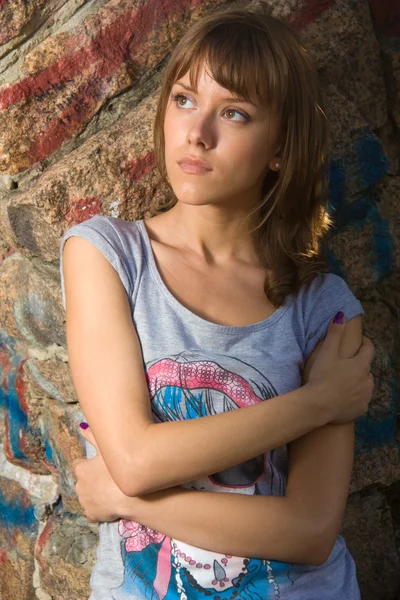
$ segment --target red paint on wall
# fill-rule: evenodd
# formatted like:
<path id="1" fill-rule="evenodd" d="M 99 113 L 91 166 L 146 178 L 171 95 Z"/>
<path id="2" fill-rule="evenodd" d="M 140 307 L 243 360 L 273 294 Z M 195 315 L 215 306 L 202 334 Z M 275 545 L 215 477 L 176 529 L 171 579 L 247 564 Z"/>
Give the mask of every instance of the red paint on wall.
<path id="1" fill-rule="evenodd" d="M 81 41 L 87 39 L 83 24 L 77 28 L 77 34 L 69 38 L 65 47 L 67 54 L 41 72 L 4 87 L 0 92 L 0 110 L 5 110 L 21 101 L 26 101 L 35 96 L 42 97 L 54 88 L 64 90 L 66 107 L 59 108 L 53 119 L 43 132 L 38 134 L 29 151 L 29 156 L 31 164 L 41 161 L 59 148 L 64 141 L 77 134 L 82 126 L 101 108 L 104 99 L 107 95 L 107 80 L 111 78 L 121 64 L 133 57 L 141 65 L 141 53 L 148 37 L 156 34 L 158 29 L 185 10 L 193 10 L 208 3 L 197 0 L 150 0 L 138 9 L 134 8 L 117 17 L 111 25 L 101 28 L 101 17 L 99 13 L 99 33 L 84 46 Z M 288 17 L 289 24 L 295 29 L 302 29 L 331 6 L 333 0 L 309 0 L 304 8 Z M 77 90 L 66 93 L 69 83 L 83 74 L 84 80 Z M 72 48 L 77 46 L 78 50 L 74 52 Z"/>
<path id="2" fill-rule="evenodd" d="M 24 375 L 23 368 L 25 363 L 27 359 L 24 359 L 20 361 L 16 370 L 15 389 L 18 397 L 18 401 L 21 409 L 28 415 L 29 411 L 29 408 L 26 396 L 27 388 L 26 384 L 24 380 Z"/>
<path id="3" fill-rule="evenodd" d="M 70 210 L 68 212 L 65 216 L 65 221 L 70 225 L 74 225 L 83 222 L 99 213 L 101 209 L 102 203 L 100 199 L 96 197 L 92 198 L 85 198 L 73 199 L 70 206 Z"/>
<path id="4" fill-rule="evenodd" d="M 79 50 L 65 55 L 51 66 L 39 73 L 25 78 L 17 83 L 8 85 L 0 91 L 0 110 L 4 110 L 22 100 L 35 96 L 42 96 L 54 87 L 67 84 L 70 80 L 88 70 L 95 64 L 99 64 L 95 72 L 103 77 L 112 75 L 122 62 L 130 58 L 135 58 L 140 52 L 144 37 L 170 19 L 175 14 L 187 7 L 194 8 L 200 4 L 200 0 L 151 0 L 139 10 L 135 8 L 122 14 L 109 26 L 101 29 L 98 34 L 86 46 L 82 47 L 82 27 L 79 28 L 79 34 L 72 36 L 68 42 L 69 47 L 80 46 Z M 88 83 L 92 84 L 92 79 L 89 72 L 87 78 Z"/>
<path id="5" fill-rule="evenodd" d="M 334 0 L 308 0 L 304 6 L 300 10 L 296 11 L 289 15 L 286 21 L 291 28 L 298 32 L 300 32 L 326 11 L 334 4 Z"/>
<path id="6" fill-rule="evenodd" d="M 127 166 L 127 173 L 132 182 L 136 182 L 153 170 L 156 166 L 154 152 L 149 152 L 148 154 L 133 161 Z"/>
<path id="7" fill-rule="evenodd" d="M 13 248 L 9 248 L 8 250 L 0 251 L 0 264 L 7 258 L 13 254 L 16 250 Z"/>
<path id="8" fill-rule="evenodd" d="M 53 519 L 50 517 L 47 522 L 45 526 L 37 540 L 35 552 L 35 558 L 39 560 L 41 555 L 45 546 L 53 533 L 54 529 Z"/>

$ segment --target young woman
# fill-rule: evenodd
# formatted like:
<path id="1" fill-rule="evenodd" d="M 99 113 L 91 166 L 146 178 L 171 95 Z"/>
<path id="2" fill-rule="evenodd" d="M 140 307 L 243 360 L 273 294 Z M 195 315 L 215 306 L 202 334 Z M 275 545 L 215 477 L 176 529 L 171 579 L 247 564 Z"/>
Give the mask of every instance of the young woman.
<path id="1" fill-rule="evenodd" d="M 277 19 L 242 9 L 215 12 L 193 25 L 175 48 L 164 75 L 155 122 L 154 141 L 158 167 L 171 188 L 171 196 L 151 219 L 132 221 L 98 215 L 70 228 L 64 235 L 59 254 L 70 366 L 80 404 L 90 427 L 83 431 L 88 457 L 73 461 L 77 495 L 90 522 L 100 522 L 97 561 L 91 576 L 91 600 L 128 599 L 359 600 L 355 564 L 339 534 L 348 493 L 354 449 L 354 419 L 366 412 L 374 388 L 370 367 L 374 352 L 371 342 L 362 336 L 362 307 L 342 278 L 328 271 L 322 257 L 322 240 L 331 223 L 327 210 L 326 187 L 327 156 L 326 123 L 311 57 L 291 30 Z"/>

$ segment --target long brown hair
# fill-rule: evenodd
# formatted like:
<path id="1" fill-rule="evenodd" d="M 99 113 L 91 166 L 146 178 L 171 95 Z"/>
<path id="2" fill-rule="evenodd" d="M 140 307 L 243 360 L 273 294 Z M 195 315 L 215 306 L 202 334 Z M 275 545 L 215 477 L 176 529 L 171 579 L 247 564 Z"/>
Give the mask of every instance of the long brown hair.
<path id="1" fill-rule="evenodd" d="M 191 86 L 196 90 L 200 65 L 205 62 L 210 73 L 218 84 L 251 101 L 257 99 L 267 103 L 280 120 L 280 171 L 271 171 L 266 175 L 257 212 L 262 216 L 257 226 L 257 249 L 262 265 L 268 270 L 263 289 L 269 301 L 277 308 L 283 304 L 287 294 L 296 293 L 302 285 L 310 283 L 319 272 L 329 270 L 325 258 L 324 236 L 332 225 L 328 210 L 328 131 L 318 79 L 318 75 L 309 52 L 303 45 L 295 32 L 282 21 L 259 9 L 255 12 L 243 7 L 213 11 L 189 28 L 175 48 L 164 71 L 154 125 L 154 146 L 156 163 L 163 179 L 170 188 L 165 161 L 164 116 L 173 84 L 189 71 Z M 173 193 L 164 203 L 154 207 L 153 213 L 164 212 L 176 204 L 177 199 Z"/>

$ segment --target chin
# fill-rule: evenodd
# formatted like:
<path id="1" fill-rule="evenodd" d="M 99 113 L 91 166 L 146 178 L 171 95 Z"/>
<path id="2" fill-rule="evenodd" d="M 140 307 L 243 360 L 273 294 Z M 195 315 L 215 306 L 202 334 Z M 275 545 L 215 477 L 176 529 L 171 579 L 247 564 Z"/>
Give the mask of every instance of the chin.
<path id="1" fill-rule="evenodd" d="M 175 194 L 178 199 L 179 203 L 182 204 L 193 206 L 203 206 L 215 204 L 215 200 L 213 203 L 212 199 L 204 197 L 205 196 L 199 197 L 194 197 L 196 196 L 191 197 L 187 195 L 179 195 Z"/>
<path id="2" fill-rule="evenodd" d="M 172 185 L 173 192 L 180 202 L 184 204 L 195 205 L 201 206 L 214 203 L 218 201 L 218 199 L 215 195 L 207 194 L 205 190 L 200 188 L 203 187 L 199 185 L 197 189 L 185 189 L 185 186 L 176 186 Z"/>

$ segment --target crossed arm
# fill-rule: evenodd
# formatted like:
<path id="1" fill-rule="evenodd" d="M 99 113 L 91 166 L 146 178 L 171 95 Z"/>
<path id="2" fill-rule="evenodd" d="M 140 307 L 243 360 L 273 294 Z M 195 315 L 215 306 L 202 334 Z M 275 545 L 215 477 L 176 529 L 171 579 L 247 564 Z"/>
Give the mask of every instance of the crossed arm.
<path id="1" fill-rule="evenodd" d="M 341 425 L 325 425 L 301 437 L 289 444 L 290 465 L 286 497 L 259 496 L 186 490 L 179 486 L 133 497 L 123 495 L 117 511 L 119 517 L 136 521 L 150 528 L 192 545 L 221 553 L 320 566 L 327 560 L 339 533 L 346 504 L 352 468 L 354 444 L 354 426 L 352 422 Z M 344 348 L 348 350 L 360 327 L 361 317 L 348 321 Z M 317 348 L 309 360 L 316 357 Z M 311 367 L 308 361 L 307 370 Z"/>
<path id="2" fill-rule="evenodd" d="M 318 426 L 318 418 L 312 431 L 293 428 L 284 431 L 285 416 L 274 440 L 272 426 L 263 439 L 254 439 L 254 426 L 261 415 L 262 405 L 188 422 L 165 424 L 175 426 L 174 431 L 186 432 L 187 443 L 192 439 L 216 440 L 214 444 L 203 443 L 204 452 L 197 451 L 196 462 L 185 461 L 185 473 L 175 467 L 159 476 L 159 488 L 143 485 L 133 490 L 127 483 L 127 473 L 139 475 L 149 470 L 143 459 L 132 464 L 127 453 L 120 452 L 125 434 L 128 448 L 138 434 L 137 453 L 144 439 L 151 417 L 145 379 L 139 369 L 133 370 L 138 350 L 128 323 L 131 317 L 129 304 L 117 274 L 105 258 L 86 241 L 79 240 L 80 269 L 74 268 L 74 250 L 69 239 L 70 258 L 64 250 L 64 274 L 68 304 L 67 321 L 67 339 L 74 385 L 104 462 L 115 483 L 124 494 L 119 516 L 135 521 L 195 546 L 240 556 L 247 556 L 318 565 L 327 560 L 339 532 L 346 503 L 352 468 L 354 444 L 354 423 Z M 290 440 L 289 448 L 290 464 L 286 497 L 249 496 L 188 490 L 176 486 L 199 477 L 237 464 L 268 450 Z M 340 352 L 343 357 L 355 355 L 362 343 L 361 316 L 346 323 Z M 229 457 L 226 448 L 221 452 L 224 424 L 228 426 L 228 418 L 232 427 L 224 427 L 229 431 L 236 427 L 239 440 L 246 443 L 247 455 L 241 442 Z M 104 361 L 115 355 L 112 371 L 99 361 L 99 347 L 109 348 Z M 303 378 L 305 384 L 312 363 L 319 349 L 319 343 L 305 366 Z M 107 314 L 109 328 L 99 328 L 101 314 Z M 118 381 L 122 393 L 120 404 L 111 386 L 117 387 Z M 301 420 L 294 405 L 287 405 L 293 412 L 293 419 Z M 152 452 L 149 442 L 141 457 Z M 107 295 L 98 290 L 102 284 L 108 291 Z M 279 424 L 279 414 L 276 410 L 274 425 Z M 86 253 L 85 262 L 81 259 L 83 247 Z M 110 399 L 115 402 L 110 412 Z"/>

